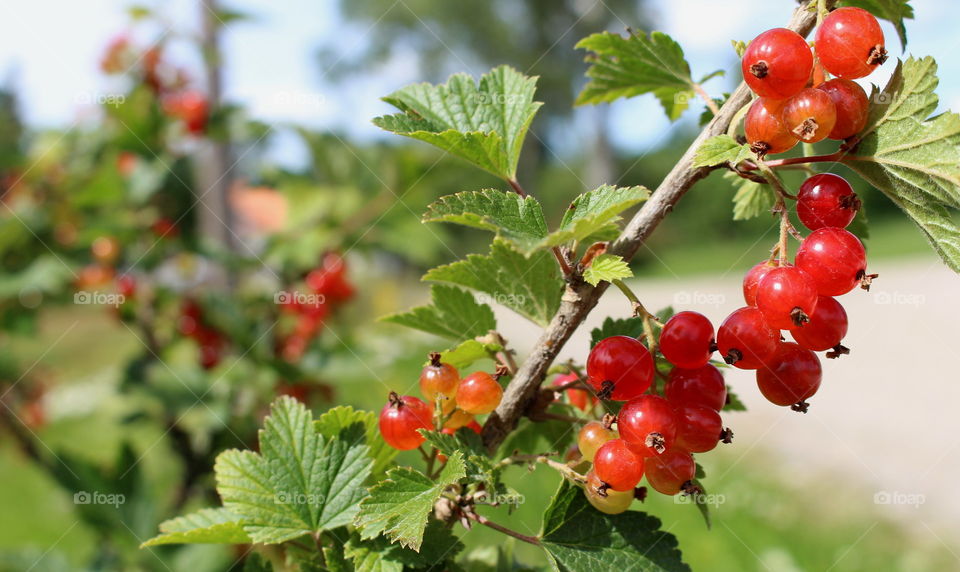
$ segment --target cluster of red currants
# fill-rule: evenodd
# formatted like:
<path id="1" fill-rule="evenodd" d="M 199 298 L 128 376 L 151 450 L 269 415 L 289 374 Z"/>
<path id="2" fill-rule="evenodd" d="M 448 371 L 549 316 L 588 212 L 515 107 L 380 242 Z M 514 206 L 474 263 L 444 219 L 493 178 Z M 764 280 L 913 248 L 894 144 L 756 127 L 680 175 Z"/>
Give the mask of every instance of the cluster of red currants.
<path id="1" fill-rule="evenodd" d="M 759 155 L 781 153 L 790 149 L 799 141 L 813 143 L 827 139 L 844 140 L 857 134 L 864 128 L 868 116 L 869 100 L 863 89 L 851 80 L 867 76 L 887 59 L 882 30 L 876 18 L 862 8 L 843 7 L 828 14 L 815 34 L 815 54 L 803 37 L 789 29 L 775 28 L 760 34 L 747 47 L 741 62 L 744 79 L 749 87 L 759 96 L 750 107 L 744 120 L 745 135 L 753 150 Z M 825 82 L 827 72 L 836 77 Z"/>
<path id="2" fill-rule="evenodd" d="M 194 300 L 187 298 L 182 302 L 177 328 L 181 335 L 195 340 L 200 350 L 200 366 L 208 370 L 217 366 L 221 361 L 227 345 L 227 340 L 222 333 L 204 320 L 202 307 Z"/>
<path id="3" fill-rule="evenodd" d="M 310 343 L 321 331 L 325 320 L 333 310 L 353 297 L 355 293 L 354 288 L 347 278 L 345 261 L 339 253 L 331 252 L 324 255 L 320 266 L 307 274 L 304 280 L 306 286 L 313 292 L 312 296 L 292 296 L 282 301 L 281 309 L 284 313 L 296 317 L 291 331 L 278 337 L 277 354 L 288 362 L 294 363 L 300 360 L 306 351 Z"/>
<path id="4" fill-rule="evenodd" d="M 498 377 L 483 371 L 474 372 L 461 379 L 459 372 L 454 366 L 440 361 L 440 353 L 431 353 L 429 364 L 423 368 L 419 380 L 420 389 L 427 402 L 413 396 L 401 396 L 391 391 L 388 402 L 380 412 L 379 427 L 384 440 L 392 447 L 401 450 L 408 450 L 418 448 L 425 440 L 418 430 L 423 429 L 432 429 L 436 426 L 434 420 L 436 412 L 443 433 L 453 435 L 460 427 L 467 427 L 479 434 L 482 428 L 474 417 L 492 412 L 500 403 L 503 393 Z"/>
<path id="5" fill-rule="evenodd" d="M 614 336 L 603 339 L 591 350 L 587 362 L 587 381 L 601 398 L 625 402 L 616 417 L 608 415 L 601 421 L 593 421 L 584 425 L 578 436 L 578 446 L 584 459 L 594 464 L 588 473 L 585 493 L 590 503 L 604 513 L 615 514 L 627 510 L 634 497 L 634 491 L 643 476 L 652 489 L 667 495 L 694 491 L 695 463 L 692 453 L 702 453 L 714 449 L 721 441 L 731 443 L 732 431 L 723 428 L 720 412 L 727 400 L 727 390 L 722 374 L 709 360 L 716 349 L 713 326 L 705 316 L 695 312 L 680 312 L 664 324 L 659 341 L 661 354 L 674 366 L 667 376 L 662 396 L 656 393 L 654 359 L 647 347 L 637 339 L 626 336 Z"/>

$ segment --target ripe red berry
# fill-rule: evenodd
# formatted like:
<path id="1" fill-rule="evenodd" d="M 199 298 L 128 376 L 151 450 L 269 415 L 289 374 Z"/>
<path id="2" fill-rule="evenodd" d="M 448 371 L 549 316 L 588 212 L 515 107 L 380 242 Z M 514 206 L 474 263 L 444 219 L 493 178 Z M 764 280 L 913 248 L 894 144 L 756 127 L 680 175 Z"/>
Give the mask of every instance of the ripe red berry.
<path id="1" fill-rule="evenodd" d="M 695 477 L 696 466 L 692 455 L 688 452 L 680 450 L 672 450 L 660 456 L 646 460 L 645 464 L 646 478 L 649 485 L 655 490 L 666 495 L 675 495 L 680 492 L 684 485 Z"/>
<path id="2" fill-rule="evenodd" d="M 454 430 L 476 423 L 473 415 L 460 409 L 455 409 L 452 413 L 448 412 L 444 412 L 445 414 L 449 414 L 449 416 L 444 423 L 444 428 L 446 428 Z"/>
<path id="3" fill-rule="evenodd" d="M 567 389 L 563 392 L 566 399 L 570 404 L 585 412 L 589 410 L 598 402 L 597 398 L 585 389 L 572 389 Z M 557 387 L 566 385 L 578 380 L 579 376 L 575 373 L 572 373 L 564 375 L 560 375 L 555 378 L 553 382 L 553 386 Z"/>
<path id="4" fill-rule="evenodd" d="M 419 433 L 417 429 L 432 429 L 432 407 L 415 397 L 411 396 L 400 396 L 391 391 L 389 401 L 380 412 L 379 421 L 380 432 L 387 444 L 396 449 L 403 450 L 414 449 L 424 442 L 425 438 Z"/>
<path id="5" fill-rule="evenodd" d="M 717 342 L 720 353 L 729 364 L 741 369 L 756 369 L 760 367 L 765 359 L 774 353 L 779 342 L 779 333 L 770 327 L 759 310 L 753 307 L 745 307 L 737 310 L 725 319 L 718 330 Z"/>
<path id="6" fill-rule="evenodd" d="M 122 274 L 116 278 L 116 285 L 117 293 L 124 297 L 126 299 L 131 299 L 134 297 L 136 290 L 136 279 L 131 274 Z"/>
<path id="7" fill-rule="evenodd" d="M 779 266 L 778 260 L 770 261 L 766 260 L 754 266 L 745 276 L 742 285 L 744 299 L 748 306 L 756 306 L 757 289 L 760 281 L 771 270 Z"/>
<path id="8" fill-rule="evenodd" d="M 787 151 L 794 147 L 799 139 L 786 127 L 781 118 L 784 101 L 761 97 L 753 102 L 744 119 L 744 134 L 753 151 L 762 157 L 767 154 L 775 154 Z"/>
<path id="9" fill-rule="evenodd" d="M 694 453 L 706 452 L 715 448 L 720 440 L 723 429 L 721 416 L 716 410 L 702 405 L 686 405 L 675 410 L 679 421 L 675 445 L 676 449 Z"/>
<path id="10" fill-rule="evenodd" d="M 782 342 L 775 354 L 767 362 L 765 367 L 757 371 L 757 380 L 760 391 L 767 400 L 777 405 L 786 406 L 800 403 L 815 394 L 821 383 L 822 371 L 820 362 L 815 353 L 791 342 Z"/>
<path id="11" fill-rule="evenodd" d="M 836 109 L 836 122 L 828 137 L 835 140 L 841 140 L 846 139 L 862 131 L 866 125 L 869 113 L 869 100 L 863 88 L 848 79 L 835 78 L 816 87 L 827 93 L 834 102 Z"/>
<path id="12" fill-rule="evenodd" d="M 855 287 L 865 273 L 866 265 L 866 255 L 864 247 L 858 238 L 842 228 L 825 227 L 814 231 L 801 243 L 795 258 L 796 265 L 812 277 L 820 295 L 837 296 L 847 293 Z"/>
<path id="13" fill-rule="evenodd" d="M 707 364 L 714 350 L 714 328 L 708 318 L 700 313 L 689 311 L 684 311 L 676 314 L 667 321 L 661 332 L 659 340 L 660 349 L 664 357 L 674 365 L 678 367 L 693 369 Z"/>
<path id="14" fill-rule="evenodd" d="M 163 104 L 166 113 L 181 120 L 189 133 L 195 135 L 200 135 L 206 130 L 209 114 L 208 102 L 206 97 L 203 93 L 196 91 L 187 91 L 167 96 Z"/>
<path id="15" fill-rule="evenodd" d="M 634 491 L 615 491 L 606 486 L 597 476 L 594 470 L 590 470 L 586 476 L 586 483 L 584 488 L 585 496 L 592 506 L 598 510 L 606 514 L 619 514 L 627 511 L 634 499 Z"/>
<path id="16" fill-rule="evenodd" d="M 823 351 L 835 348 L 839 345 L 847 333 L 848 325 L 847 315 L 842 305 L 832 297 L 826 296 L 820 296 L 815 310 L 807 324 L 800 328 L 790 330 L 792 337 L 803 348 L 814 351 Z"/>
<path id="17" fill-rule="evenodd" d="M 330 252 L 324 255 L 320 267 L 310 272 L 305 279 L 308 286 L 316 292 L 335 302 L 342 302 L 351 298 L 354 294 L 354 287 L 346 280 L 346 262 L 337 252 Z"/>
<path id="18" fill-rule="evenodd" d="M 469 375 L 461 381 L 456 393 L 456 405 L 465 412 L 477 415 L 487 414 L 494 410 L 500 403 L 503 393 L 502 387 L 490 374 L 480 371 Z"/>
<path id="19" fill-rule="evenodd" d="M 812 52 L 805 39 L 795 32 L 784 28 L 774 28 L 759 35 L 751 42 L 744 53 L 741 64 L 744 78 L 749 87 L 759 96 L 777 99 L 784 99 L 793 95 L 803 89 L 810 78 L 813 65 Z"/>
<path id="20" fill-rule="evenodd" d="M 588 461 L 593 461 L 596 451 L 607 442 L 617 437 L 616 432 L 606 428 L 601 422 L 593 421 L 584 425 L 580 430 L 578 436 L 578 447 L 583 458 Z"/>
<path id="21" fill-rule="evenodd" d="M 781 113 L 781 119 L 786 129 L 800 140 L 807 143 L 815 143 L 826 139 L 835 126 L 837 118 L 836 106 L 830 96 L 824 91 L 814 88 L 807 88 L 790 98 L 784 103 Z"/>
<path id="22" fill-rule="evenodd" d="M 421 392 L 428 402 L 433 403 L 438 393 L 449 398 L 455 397 L 460 380 L 460 376 L 456 368 L 449 364 L 440 362 L 440 353 L 430 353 L 431 363 L 424 367 L 419 378 L 419 384 Z"/>
<path id="23" fill-rule="evenodd" d="M 601 340 L 590 352 L 587 362 L 588 383 L 594 388 L 600 398 L 620 401 L 627 400 L 642 394 L 649 388 L 653 380 L 654 372 L 653 360 L 647 348 L 636 339 L 626 336 L 613 336 Z"/>
<path id="24" fill-rule="evenodd" d="M 594 471 L 599 479 L 608 485 L 610 489 L 617 491 L 624 491 L 633 490 L 642 478 L 644 469 L 644 458 L 631 451 L 626 442 L 621 439 L 612 439 L 604 444 L 596 451 L 594 459 Z"/>
<path id="25" fill-rule="evenodd" d="M 852 221 L 860 207 L 861 203 L 850 185 L 844 178 L 833 174 L 823 173 L 807 178 L 799 189 L 797 204 L 797 214 L 803 224 L 812 231 L 825 227 L 833 227 L 844 228 Z"/>
<path id="26" fill-rule="evenodd" d="M 656 456 L 661 454 L 672 446 L 675 440 L 678 421 L 672 405 L 665 399 L 659 396 L 647 394 L 635 398 L 625 403 L 618 414 L 617 421 L 618 430 L 622 439 L 628 442 L 634 452 L 641 456 L 646 457 Z"/>
<path id="27" fill-rule="evenodd" d="M 883 32 L 876 18 L 868 12 L 860 8 L 844 7 L 833 11 L 824 19 L 815 36 L 817 51 L 820 61 L 830 73 L 841 78 L 854 79 L 865 77 L 886 60 L 887 54 Z"/>
<path id="28" fill-rule="evenodd" d="M 757 307 L 770 327 L 777 329 L 788 329 L 802 326 L 809 321 L 809 316 L 814 312 L 818 296 L 816 286 L 812 278 L 799 268 L 792 266 L 771 269 L 758 284 L 757 297 Z"/>
<path id="29" fill-rule="evenodd" d="M 718 411 L 722 409 L 726 403 L 726 387 L 723 376 L 715 366 L 708 364 L 702 367 L 695 369 L 674 368 L 670 371 L 664 392 L 666 399 L 675 407 L 687 405 L 703 405 Z"/>

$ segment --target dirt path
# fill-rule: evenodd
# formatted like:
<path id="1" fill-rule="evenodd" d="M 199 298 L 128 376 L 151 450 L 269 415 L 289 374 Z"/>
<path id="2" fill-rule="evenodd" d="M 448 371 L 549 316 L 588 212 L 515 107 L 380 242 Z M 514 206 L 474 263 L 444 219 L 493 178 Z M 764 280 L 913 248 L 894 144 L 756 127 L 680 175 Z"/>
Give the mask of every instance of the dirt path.
<path id="1" fill-rule="evenodd" d="M 775 455 L 783 458 L 777 467 L 790 471 L 799 480 L 820 478 L 826 473 L 858 483 L 864 496 L 851 501 L 875 504 L 929 528 L 960 530 L 960 496 L 952 492 L 960 467 L 960 348 L 956 327 L 960 316 L 960 278 L 931 257 L 917 260 L 884 261 L 870 269 L 882 275 L 869 293 L 858 290 L 841 298 L 850 318 L 850 331 L 845 342 L 852 350 L 852 355 L 824 362 L 824 383 L 806 416 L 767 403 L 759 393 L 751 373 L 735 370 L 726 377 L 751 411 L 728 418 L 743 456 L 734 456 L 733 463 Z M 703 312 L 716 324 L 742 303 L 739 272 L 727 275 L 636 281 L 631 285 L 649 308 L 671 306 Z M 626 300 L 612 289 L 560 355 L 584 360 L 589 345 L 589 331 L 609 315 L 623 315 L 627 310 Z M 524 352 L 536 340 L 538 329 L 498 308 L 505 336 Z"/>

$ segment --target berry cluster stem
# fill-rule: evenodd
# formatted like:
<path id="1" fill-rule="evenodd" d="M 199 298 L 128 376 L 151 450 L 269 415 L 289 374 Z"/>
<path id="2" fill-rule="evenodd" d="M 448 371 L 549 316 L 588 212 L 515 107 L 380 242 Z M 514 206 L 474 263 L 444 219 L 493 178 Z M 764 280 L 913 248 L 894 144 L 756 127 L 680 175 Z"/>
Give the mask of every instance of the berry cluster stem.
<path id="1" fill-rule="evenodd" d="M 651 353 L 655 353 L 657 349 L 657 339 L 654 333 L 653 326 L 654 323 L 662 326 L 658 318 L 649 312 L 639 300 L 635 293 L 621 280 L 615 279 L 613 283 L 628 299 L 632 304 L 634 316 L 643 318 L 644 334 L 646 338 L 647 345 Z"/>
<path id="2" fill-rule="evenodd" d="M 535 455 L 517 454 L 505 458 L 498 463 L 498 466 L 503 467 L 513 464 L 531 464 L 535 463 L 544 464 L 556 470 L 565 478 L 578 485 L 583 485 L 586 481 L 586 477 L 575 470 L 569 465 L 550 459 L 548 455 Z"/>
<path id="3" fill-rule="evenodd" d="M 473 511 L 463 512 L 466 517 L 478 523 L 524 542 L 538 546 L 540 545 L 540 538 L 533 536 L 525 535 L 496 523 Z"/>

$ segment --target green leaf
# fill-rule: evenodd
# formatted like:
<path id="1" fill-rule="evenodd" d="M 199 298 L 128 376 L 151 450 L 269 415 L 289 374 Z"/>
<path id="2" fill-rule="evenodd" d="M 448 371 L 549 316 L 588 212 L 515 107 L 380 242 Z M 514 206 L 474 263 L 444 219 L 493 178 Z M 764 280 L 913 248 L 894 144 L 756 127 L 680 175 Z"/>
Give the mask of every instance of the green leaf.
<path id="1" fill-rule="evenodd" d="M 489 255 L 470 255 L 464 260 L 432 269 L 422 278 L 427 281 L 445 282 L 470 288 L 487 295 L 490 299 L 510 308 L 539 325 L 547 325 L 559 307 L 563 284 L 557 265 L 551 253 L 542 251 L 526 257 L 505 240 L 495 238 Z"/>
<path id="2" fill-rule="evenodd" d="M 542 454 L 546 452 L 564 452 L 575 441 L 579 427 L 566 421 L 552 420 L 534 422 L 524 417 L 519 423 L 517 429 L 510 433 L 498 450 L 498 457 L 505 457 L 511 455 L 515 451 L 525 454 Z M 560 403 L 554 403 L 548 409 L 548 413 L 556 413 L 571 416 L 576 416 L 576 412 L 571 406 Z"/>
<path id="3" fill-rule="evenodd" d="M 740 40 L 731 40 L 731 44 L 736 54 L 738 59 L 742 58 L 748 46 L 748 42 Z"/>
<path id="4" fill-rule="evenodd" d="M 841 0 L 838 6 L 846 6 L 863 8 L 879 18 L 888 20 L 893 24 L 897 31 L 902 46 L 905 48 L 907 43 L 907 35 L 904 20 L 914 18 L 913 7 L 909 5 L 909 0 Z"/>
<path id="5" fill-rule="evenodd" d="M 598 284 L 602 281 L 612 282 L 614 280 L 632 277 L 633 273 L 625 260 L 619 256 L 605 253 L 595 257 L 588 268 L 584 271 L 583 276 L 584 280 L 594 286 Z"/>
<path id="6" fill-rule="evenodd" d="M 491 343 L 486 343 L 476 340 L 467 340 L 456 347 L 442 352 L 440 352 L 440 361 L 451 365 L 458 369 L 465 369 L 481 359 L 494 359 L 492 355 L 504 349 L 499 344 Z"/>
<path id="7" fill-rule="evenodd" d="M 641 317 L 619 318 L 606 317 L 601 327 L 593 329 L 591 333 L 591 348 L 603 339 L 613 336 L 622 335 L 637 338 L 644 334 L 643 321 Z M 657 317 L 664 319 L 661 315 Z"/>
<path id="8" fill-rule="evenodd" d="M 369 490 L 370 496 L 363 500 L 354 524 L 361 530 L 361 538 L 370 539 L 384 534 L 392 540 L 416 551 L 420 550 L 428 517 L 435 503 L 445 489 L 465 477 L 465 467 L 462 454 L 456 451 L 448 459 L 438 478 L 433 480 L 413 469 L 401 467 L 390 470 L 386 479 Z"/>
<path id="9" fill-rule="evenodd" d="M 584 241 L 588 239 L 605 240 L 615 238 L 619 232 L 618 224 L 622 212 L 646 200 L 650 194 L 646 188 L 640 186 L 630 187 L 620 187 L 604 185 L 596 189 L 579 195 L 565 212 L 558 230 L 550 234 L 544 242 L 542 246 L 557 246 L 572 241 Z"/>
<path id="10" fill-rule="evenodd" d="M 883 92 L 873 91 L 872 98 L 873 104 L 867 128 L 861 133 L 861 141 L 851 153 L 843 157 L 844 162 L 899 206 L 920 228 L 928 240 L 949 267 L 960 273 L 960 230 L 955 220 L 956 209 L 960 208 L 960 115 L 948 112 L 932 117 L 938 105 L 936 63 L 931 57 L 920 59 L 910 58 L 899 64 Z"/>
<path id="11" fill-rule="evenodd" d="M 352 559 L 356 572 L 383 572 L 403 570 L 404 566 L 414 569 L 444 570 L 446 562 L 452 559 L 463 549 L 463 545 L 450 529 L 436 521 L 430 521 L 424 536 L 430 540 L 422 546 L 420 553 L 397 544 L 393 544 L 383 535 L 364 541 L 357 532 L 352 535 L 345 548 L 345 556 Z"/>
<path id="12" fill-rule="evenodd" d="M 375 412 L 356 410 L 349 406 L 338 406 L 329 410 L 319 417 L 314 423 L 315 430 L 326 437 L 333 439 L 354 425 L 359 424 L 363 429 L 363 437 L 368 447 L 368 455 L 374 462 L 370 475 L 377 479 L 384 474 L 387 468 L 391 465 L 398 452 L 387 444 L 380 436 L 377 418 Z"/>
<path id="13" fill-rule="evenodd" d="M 748 220 L 764 214 L 770 214 L 775 201 L 775 194 L 770 185 L 762 184 L 740 177 L 731 171 L 722 174 L 724 178 L 729 180 L 733 186 L 737 189 L 733 197 L 733 220 Z"/>
<path id="14" fill-rule="evenodd" d="M 460 428 L 454 436 L 439 432 L 420 429 L 421 434 L 425 437 L 428 444 L 449 457 L 455 453 L 460 452 L 464 457 L 466 477 L 474 482 L 484 482 L 493 487 L 499 480 L 500 471 L 487 454 L 482 442 L 477 434 L 467 428 Z"/>
<path id="15" fill-rule="evenodd" d="M 481 168 L 505 179 L 514 179 L 522 143 L 535 114 L 541 104 L 533 101 L 537 78 L 529 78 L 509 66 L 500 66 L 482 76 L 478 85 L 466 74 L 452 75 L 446 84 L 434 85 L 424 83 L 407 86 L 383 99 L 403 112 L 374 119 L 374 124 L 388 131 L 427 142 L 473 163 Z"/>
<path id="16" fill-rule="evenodd" d="M 489 189 L 481 191 L 463 192 L 446 196 L 431 204 L 423 218 L 423 222 L 450 222 L 493 232 L 515 244 L 519 250 L 528 253 L 536 249 L 548 233 L 540 203 L 531 196 L 522 197 L 516 193 Z"/>
<path id="17" fill-rule="evenodd" d="M 228 450 L 218 455 L 215 465 L 217 488 L 226 508 L 242 518 L 244 530 L 255 543 L 281 543 L 306 534 L 313 534 L 349 523 L 359 510 L 359 502 L 365 494 L 362 482 L 369 477 L 372 463 L 361 427 L 354 425 L 344 430 L 335 438 L 327 439 L 315 430 L 312 415 L 301 402 L 285 396 L 275 401 L 260 433 L 260 454 L 248 451 Z"/>
<path id="18" fill-rule="evenodd" d="M 605 570 L 657 571 L 670 572 L 689 571 L 689 567 L 682 562 L 676 539 L 673 535 L 661 530 L 661 520 L 640 512 L 630 511 L 616 515 L 606 515 L 593 508 L 586 499 L 581 489 L 564 481 L 545 513 L 543 522 L 542 545 L 558 569 L 571 572 Z"/>
<path id="19" fill-rule="evenodd" d="M 727 402 L 722 409 L 725 411 L 746 411 L 747 409 L 743 403 L 739 398 L 732 390 L 728 384 L 727 389 Z"/>
<path id="20" fill-rule="evenodd" d="M 239 516 L 223 508 L 208 508 L 183 516 L 162 522 L 159 527 L 161 534 L 143 543 L 141 547 L 171 544 L 209 543 L 232 544 L 249 544 L 251 540 L 244 530 Z"/>
<path id="21" fill-rule="evenodd" d="M 577 43 L 576 48 L 590 51 L 585 60 L 591 64 L 586 74 L 590 80 L 576 100 L 577 105 L 610 102 L 619 98 L 652 93 L 659 99 L 668 117 L 675 121 L 688 106 L 689 100 L 695 97 L 690 69 L 681 47 L 671 38 L 662 32 L 642 33 L 630 33 L 627 37 L 607 32 L 590 35 Z"/>
<path id="22" fill-rule="evenodd" d="M 749 145 L 738 143 L 734 137 L 725 134 L 709 138 L 697 149 L 693 163 L 693 167 L 708 167 L 730 163 L 734 165 L 748 159 L 755 158 L 754 154 L 750 149 Z"/>
<path id="23" fill-rule="evenodd" d="M 433 285 L 431 289 L 432 304 L 414 308 L 405 313 L 386 316 L 380 320 L 420 330 L 457 341 L 466 340 L 485 335 L 491 330 L 496 330 L 496 320 L 490 307 L 486 304 L 478 303 L 471 294 L 458 288 L 442 285 Z"/>

